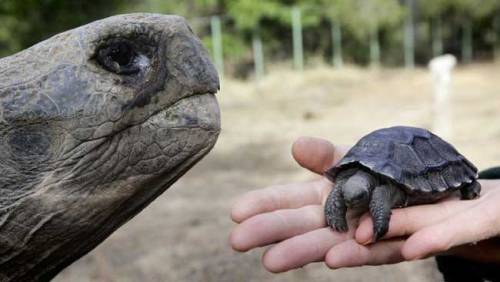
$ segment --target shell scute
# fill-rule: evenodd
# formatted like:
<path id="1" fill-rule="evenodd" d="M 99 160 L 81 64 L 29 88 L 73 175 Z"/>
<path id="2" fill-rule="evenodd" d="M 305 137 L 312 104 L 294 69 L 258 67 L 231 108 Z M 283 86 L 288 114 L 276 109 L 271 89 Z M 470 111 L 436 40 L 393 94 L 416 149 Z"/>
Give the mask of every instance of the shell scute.
<path id="1" fill-rule="evenodd" d="M 325 174 L 328 178 L 334 179 L 337 172 L 347 167 L 360 166 L 402 185 L 408 192 L 441 193 L 453 189 L 457 189 L 463 185 L 474 181 L 477 176 L 477 168 L 461 154 L 450 144 L 428 131 L 420 128 L 398 126 L 377 130 L 361 138 L 358 142 L 335 167 L 330 168 Z"/>

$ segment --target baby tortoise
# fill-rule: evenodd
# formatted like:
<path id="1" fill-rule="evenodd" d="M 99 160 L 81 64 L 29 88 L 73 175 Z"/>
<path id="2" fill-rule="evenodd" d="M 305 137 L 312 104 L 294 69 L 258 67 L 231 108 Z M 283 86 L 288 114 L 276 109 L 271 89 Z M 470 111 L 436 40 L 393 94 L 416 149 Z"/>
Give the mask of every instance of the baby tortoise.
<path id="1" fill-rule="evenodd" d="M 424 129 L 411 127 L 397 126 L 377 130 L 360 139 L 337 165 L 327 170 L 324 174 L 335 184 L 325 204 L 325 216 L 328 225 L 340 232 L 346 232 L 348 228 L 346 217 L 346 212 L 348 208 L 358 212 L 369 210 L 374 222 L 374 239 L 378 240 L 387 233 L 392 208 L 398 208 L 418 204 L 432 203 L 447 196 L 460 189 L 461 199 L 473 199 L 479 196 L 481 187 L 477 180 L 477 168 L 451 145 L 432 133 Z"/>

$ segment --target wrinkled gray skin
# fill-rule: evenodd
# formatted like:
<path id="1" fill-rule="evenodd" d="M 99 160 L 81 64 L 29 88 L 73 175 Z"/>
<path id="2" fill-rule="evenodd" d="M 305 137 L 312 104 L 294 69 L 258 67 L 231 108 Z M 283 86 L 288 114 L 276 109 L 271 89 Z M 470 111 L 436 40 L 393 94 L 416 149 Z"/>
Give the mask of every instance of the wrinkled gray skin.
<path id="1" fill-rule="evenodd" d="M 220 129 L 219 109 L 214 95 L 220 87 L 217 74 L 199 40 L 195 37 L 182 17 L 147 14 L 132 14 L 108 18 L 55 36 L 15 55 L 0 60 L 0 212 L 0 281 L 30 281 L 49 280 L 65 267 L 95 247 L 115 230 L 140 211 L 164 191 L 214 146 Z M 106 68 L 98 59 L 98 52 L 118 41 L 125 41 L 131 47 L 134 59 L 129 62 L 136 72 L 115 73 L 117 64 L 111 60 Z"/>

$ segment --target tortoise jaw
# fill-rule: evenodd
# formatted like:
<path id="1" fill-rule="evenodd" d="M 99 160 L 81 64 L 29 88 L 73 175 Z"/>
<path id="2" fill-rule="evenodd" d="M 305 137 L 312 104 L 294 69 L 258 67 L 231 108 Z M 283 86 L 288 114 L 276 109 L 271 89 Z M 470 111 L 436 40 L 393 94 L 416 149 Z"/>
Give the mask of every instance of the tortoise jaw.
<path id="1" fill-rule="evenodd" d="M 11 276 L 18 275 L 23 278 L 33 277 L 39 280 L 49 280 L 62 269 L 92 249 L 128 220 L 138 213 L 167 189 L 211 150 L 216 142 L 220 128 L 218 106 L 214 96 L 210 94 L 192 96 L 181 100 L 170 107 L 157 113 L 142 123 L 118 133 L 121 137 L 134 138 L 132 143 L 150 141 L 152 146 L 160 146 L 164 155 L 150 160 L 147 155 L 148 151 L 134 153 L 135 146 L 125 148 L 129 162 L 137 157 L 127 170 L 114 174 L 113 170 L 118 168 L 119 164 L 108 165 L 106 170 L 101 168 L 95 170 L 107 172 L 103 175 L 56 181 L 46 179 L 40 192 L 25 199 L 19 209 L 24 212 L 14 214 L 26 216 L 27 212 L 34 213 L 29 217 L 33 222 L 40 221 L 40 229 L 30 237 L 30 246 L 10 246 L 0 239 L 3 252 L 8 248 L 25 253 L 30 257 L 30 263 L 17 268 L 12 267 L 16 260 L 0 263 L 0 272 L 9 272 Z M 46 246 L 50 246 L 50 250 L 40 256 L 35 254 Z M 6 228 L 17 223 L 18 219 L 14 218 L 2 227 Z M 157 136 L 157 139 L 144 139 L 143 136 Z M 50 229 L 50 238 L 41 236 Z M 23 238 L 24 234 L 18 231 L 15 235 Z M 136 175 L 129 175 L 133 170 Z"/>
<path id="2" fill-rule="evenodd" d="M 172 129 L 181 128 L 198 128 L 206 130 L 215 131 L 219 132 L 221 127 L 220 120 L 220 109 L 214 94 L 210 93 L 204 93 L 200 94 L 194 94 L 183 98 L 174 104 L 162 109 L 147 119 L 144 123 L 161 123 L 163 127 Z"/>

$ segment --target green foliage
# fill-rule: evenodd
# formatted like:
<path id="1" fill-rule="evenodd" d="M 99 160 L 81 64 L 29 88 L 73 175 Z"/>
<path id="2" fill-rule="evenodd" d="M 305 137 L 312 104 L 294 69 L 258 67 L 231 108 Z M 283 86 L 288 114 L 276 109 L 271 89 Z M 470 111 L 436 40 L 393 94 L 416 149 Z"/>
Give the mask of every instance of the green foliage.
<path id="1" fill-rule="evenodd" d="M 105 16 L 112 15 L 114 10 L 121 5 L 122 1 L 114 0 L 90 0 L 86 1 L 68 0 L 26 0 L 22 1 L 16 0 L 0 0 L 0 21 L 2 24 L 0 27 L 0 55 L 10 53 L 34 44 L 39 41 L 59 32 L 81 25 Z"/>
<path id="2" fill-rule="evenodd" d="M 404 12 L 404 8 L 399 4 L 397 0 L 373 0 L 369 1 L 363 0 L 322 0 L 326 7 L 325 11 L 328 18 L 339 23 L 359 38 L 367 37 L 373 30 L 378 30 L 392 27 L 401 23 Z"/>
<path id="3" fill-rule="evenodd" d="M 293 7 L 298 7 L 301 12 L 305 56 L 331 56 L 331 23 L 337 23 L 342 31 L 343 56 L 346 61 L 361 63 L 367 63 L 370 35 L 379 35 L 383 63 L 394 65 L 402 62 L 402 50 L 403 26 L 408 10 L 402 0 L 182 0 L 47 0 L 0 0 L 0 56 L 9 54 L 29 46 L 51 35 L 89 22 L 93 20 L 119 13 L 140 12 L 149 12 L 169 14 L 178 14 L 186 17 L 210 51 L 212 43 L 210 37 L 210 17 L 216 15 L 221 16 L 222 24 L 224 56 L 227 64 L 247 64 L 252 58 L 251 45 L 252 39 L 256 34 L 261 38 L 266 55 L 266 62 L 291 58 L 292 50 L 291 11 Z M 460 31 L 464 22 L 471 22 L 474 29 L 474 39 L 479 48 L 491 50 L 491 45 L 499 42 L 500 34 L 495 33 L 491 23 L 495 14 L 500 15 L 500 0 L 416 0 L 417 59 L 424 63 L 430 56 L 430 22 L 441 19 L 446 52 L 456 50 L 461 40 Z M 481 39 L 480 34 L 488 34 L 488 40 Z"/>
<path id="4" fill-rule="evenodd" d="M 450 0 L 421 0 L 417 2 L 419 5 L 419 9 L 423 17 L 432 18 L 438 17 L 439 16 L 444 13 L 447 9 L 450 9 L 450 4 L 451 4 Z"/>
<path id="5" fill-rule="evenodd" d="M 453 4 L 459 14 L 460 15 L 465 17 L 479 19 L 489 15 L 500 8 L 500 0 L 454 0 Z"/>
<path id="6" fill-rule="evenodd" d="M 186 0 L 182 1 L 162 0 L 133 0 L 122 6 L 122 12 L 144 12 L 168 14 L 174 14 L 181 15 L 189 19 L 202 16 L 208 16 L 217 12 L 218 0 Z"/>
<path id="7" fill-rule="evenodd" d="M 241 30 L 254 30 L 258 28 L 262 19 L 265 18 L 271 19 L 275 18 L 279 19 L 283 18 L 283 14 L 284 6 L 277 0 L 262 1 L 262 3 L 257 1 L 251 0 L 236 0 L 234 1 L 229 1 L 227 7 L 227 12 L 232 18 L 235 22 L 236 27 Z"/>

